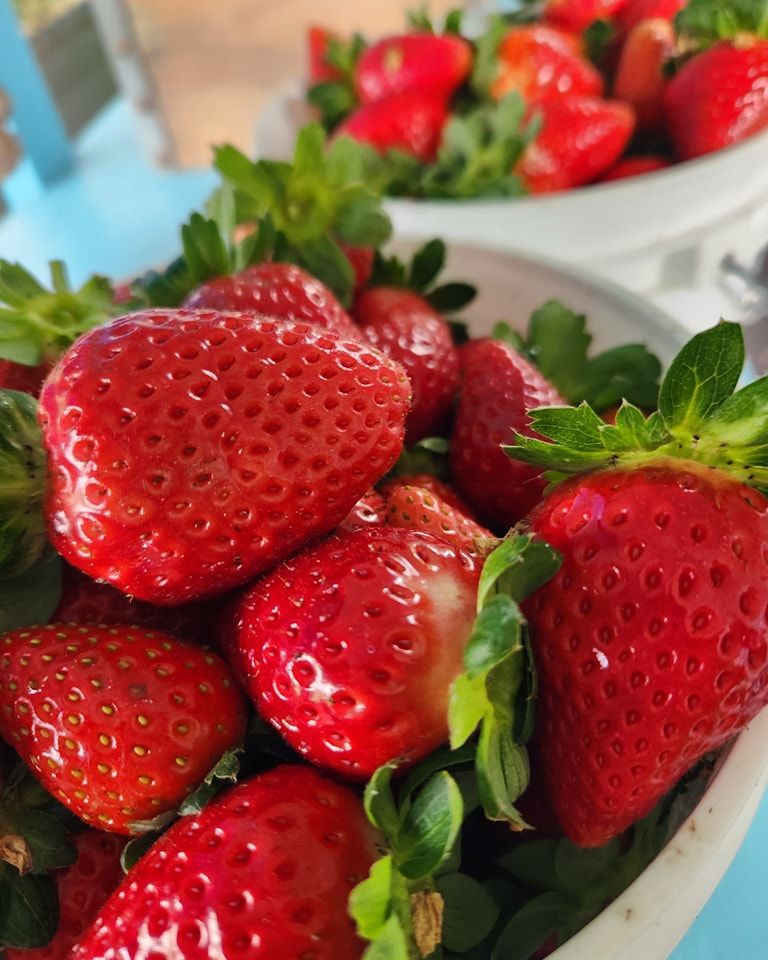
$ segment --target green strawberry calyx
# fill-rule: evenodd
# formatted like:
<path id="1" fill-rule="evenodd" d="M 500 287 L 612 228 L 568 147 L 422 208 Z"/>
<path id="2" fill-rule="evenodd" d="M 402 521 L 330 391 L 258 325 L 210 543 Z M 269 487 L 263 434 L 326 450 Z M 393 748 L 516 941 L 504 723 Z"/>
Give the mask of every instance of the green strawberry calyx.
<path id="1" fill-rule="evenodd" d="M 676 356 L 659 389 L 658 409 L 647 417 L 634 405 L 625 401 L 616 414 L 615 424 L 608 424 L 585 402 L 576 407 L 545 407 L 529 411 L 532 428 L 545 440 L 517 434 L 514 445 L 503 447 L 510 457 L 545 469 L 549 478 L 556 482 L 570 475 L 615 467 L 637 468 L 661 461 L 684 460 L 724 471 L 747 484 L 768 492 L 768 377 L 761 378 L 736 391 L 745 360 L 744 338 L 740 325 L 724 322 L 693 337 Z"/>
<path id="2" fill-rule="evenodd" d="M 443 898 L 438 890 L 436 876 L 455 858 L 459 835 L 466 811 L 462 792 L 456 780 L 442 765 L 443 755 L 435 755 L 413 770 L 396 791 L 392 781 L 398 765 L 393 762 L 378 769 L 366 787 L 364 801 L 367 818 L 384 836 L 389 851 L 374 863 L 367 878 L 355 887 L 350 895 L 349 908 L 361 937 L 370 942 L 362 960 L 385 956 L 394 960 L 406 960 L 430 956 L 442 941 Z M 471 760 L 471 752 L 465 751 L 445 760 L 445 766 L 466 766 Z"/>
<path id="3" fill-rule="evenodd" d="M 534 729 L 534 710 L 537 682 L 526 618 L 520 607 L 521 602 L 552 577 L 560 567 L 561 556 L 547 544 L 530 536 L 512 533 L 485 560 L 478 587 L 476 620 L 464 651 L 464 671 L 452 684 L 449 711 L 450 744 L 454 750 L 464 746 L 477 733 L 475 768 L 479 798 L 487 819 L 506 821 L 516 830 L 526 829 L 527 825 L 514 804 L 526 790 L 529 780 L 529 768 L 526 745 Z"/>
<path id="4" fill-rule="evenodd" d="M 422 296 L 434 310 L 443 314 L 452 314 L 462 309 L 474 300 L 478 291 L 473 285 L 461 282 L 436 283 L 445 265 L 447 254 L 445 243 L 439 239 L 432 239 L 416 251 L 408 263 L 395 255 L 387 256 L 378 251 L 375 257 L 369 287 L 388 286 L 410 290 Z"/>
<path id="5" fill-rule="evenodd" d="M 641 344 L 628 344 L 607 350 L 593 357 L 587 355 L 593 338 L 586 328 L 586 317 L 572 310 L 557 300 L 549 300 L 532 313 L 525 338 L 503 321 L 497 324 L 491 333 L 492 338 L 506 342 L 533 363 L 570 404 L 586 402 L 599 411 L 616 406 L 624 399 L 643 408 L 654 408 L 657 404 L 661 366 L 657 357 Z"/>
<path id="6" fill-rule="evenodd" d="M 378 248 L 390 237 L 392 228 L 378 195 L 371 187 L 367 172 L 373 155 L 371 149 L 342 136 L 328 145 L 320 124 L 310 124 L 299 132 L 292 164 L 265 160 L 254 162 L 230 145 L 215 150 L 215 165 L 224 182 L 208 201 L 206 217 L 196 212 L 182 229 L 183 256 L 172 263 L 163 274 L 151 273 L 137 283 L 136 292 L 154 306 L 177 306 L 197 285 L 216 276 L 237 273 L 252 264 L 272 260 L 295 263 L 326 284 L 345 307 L 349 305 L 354 284 L 354 271 L 340 244 Z M 253 224 L 253 232 L 238 242 L 234 238 L 236 224 Z"/>
<path id="7" fill-rule="evenodd" d="M 29 272 L 19 264 L 0 259 L 0 359 L 12 361 L 23 365 L 34 366 L 55 360 L 80 334 L 122 311 L 113 301 L 114 291 L 109 281 L 102 276 L 93 276 L 77 290 L 73 290 L 69 282 L 65 266 L 61 261 L 50 262 L 51 288 L 46 288 Z"/>
<path id="8" fill-rule="evenodd" d="M 307 92 L 307 99 L 319 112 L 320 121 L 327 132 L 332 132 L 346 116 L 358 106 L 358 100 L 354 80 L 356 66 L 367 45 L 363 37 L 357 33 L 348 39 L 337 37 L 329 37 L 325 61 L 338 74 L 335 79 L 320 82 L 310 86 Z"/>
<path id="9" fill-rule="evenodd" d="M 675 26 L 682 43 L 683 48 L 687 50 L 701 50 L 723 40 L 740 40 L 746 38 L 768 39 L 768 2 L 764 0 L 690 0 L 686 7 L 678 13 L 675 19 Z"/>

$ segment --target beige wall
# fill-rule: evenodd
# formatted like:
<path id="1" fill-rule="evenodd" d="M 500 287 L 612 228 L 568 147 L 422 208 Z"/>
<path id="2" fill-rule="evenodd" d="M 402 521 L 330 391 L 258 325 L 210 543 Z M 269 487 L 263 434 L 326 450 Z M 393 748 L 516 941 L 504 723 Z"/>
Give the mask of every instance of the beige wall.
<path id="1" fill-rule="evenodd" d="M 306 24 L 316 22 L 344 31 L 358 30 L 374 37 L 386 31 L 398 30 L 404 21 L 404 11 L 420 4 L 402 0 L 129 0 L 176 142 L 181 166 L 199 166 L 209 163 L 211 143 L 232 142 L 247 151 L 251 147 L 255 119 L 262 103 L 271 90 L 288 82 L 303 71 Z M 433 0 L 429 5 L 432 13 L 455 8 L 456 0 Z"/>

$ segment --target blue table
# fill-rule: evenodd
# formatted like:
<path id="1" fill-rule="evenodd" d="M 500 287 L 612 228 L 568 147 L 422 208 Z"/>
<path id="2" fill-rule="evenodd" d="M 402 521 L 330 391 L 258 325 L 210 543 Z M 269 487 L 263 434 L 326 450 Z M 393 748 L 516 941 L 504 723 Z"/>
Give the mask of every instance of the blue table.
<path id="1" fill-rule="evenodd" d="M 0 222 L 0 256 L 20 261 L 30 268 L 44 273 L 51 258 L 62 257 L 69 263 L 73 281 L 78 282 L 94 270 L 116 277 L 131 276 L 150 265 L 166 263 L 178 250 L 178 224 L 206 198 L 216 182 L 211 172 L 170 173 L 151 168 L 137 144 L 130 110 L 118 101 L 95 122 L 77 144 L 78 172 Z M 744 844 L 726 877 L 670 960 L 765 960 L 768 956 L 768 912 L 761 896 L 768 886 L 768 797 L 761 807 Z"/>

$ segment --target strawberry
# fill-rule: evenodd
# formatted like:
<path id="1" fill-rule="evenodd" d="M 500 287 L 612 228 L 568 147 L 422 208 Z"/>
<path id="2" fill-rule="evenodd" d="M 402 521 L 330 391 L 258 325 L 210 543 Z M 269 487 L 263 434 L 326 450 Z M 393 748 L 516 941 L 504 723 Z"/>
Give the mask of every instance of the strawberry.
<path id="1" fill-rule="evenodd" d="M 413 486 L 417 486 L 425 489 L 447 504 L 471 519 L 475 520 L 472 510 L 454 488 L 431 474 L 410 474 L 403 476 L 397 476 L 379 486 L 382 495 L 385 499 L 403 483 Z"/>
<path id="2" fill-rule="evenodd" d="M 690 59 L 668 83 L 664 101 L 667 130 L 678 159 L 687 160 L 710 153 L 742 141 L 768 126 L 768 40 L 743 37 L 717 44 Z"/>
<path id="3" fill-rule="evenodd" d="M 686 0 L 630 0 L 621 8 L 616 16 L 615 24 L 621 33 L 626 34 L 643 21 L 654 19 L 663 19 L 670 22 L 674 21 L 675 17 L 686 6 Z"/>
<path id="4" fill-rule="evenodd" d="M 613 91 L 615 97 L 632 105 L 636 112 L 638 129 L 657 133 L 663 129 L 663 103 L 667 80 L 664 74 L 665 65 L 674 55 L 676 48 L 676 35 L 672 23 L 664 19 L 651 19 L 642 21 L 630 31 L 623 45 L 616 72 Z"/>
<path id="5" fill-rule="evenodd" d="M 536 470 L 511 460 L 503 453 L 500 444 L 511 441 L 515 430 L 528 432 L 527 409 L 563 402 L 555 388 L 525 359 L 506 343 L 492 340 L 476 341 L 466 353 L 455 423 L 451 441 L 451 470 L 454 483 L 461 494 L 493 530 L 503 531 L 522 517 L 541 497 L 545 484 Z"/>
<path id="6" fill-rule="evenodd" d="M 401 364 L 409 377 L 413 392 L 413 405 L 406 421 L 406 441 L 409 446 L 427 436 L 438 433 L 445 428 L 457 388 L 459 367 L 458 354 L 448 325 L 442 316 L 433 309 L 425 298 L 409 290 L 383 286 L 370 288 L 357 297 L 352 313 L 369 343 Z"/>
<path id="7" fill-rule="evenodd" d="M 608 101 L 593 97 L 575 96 L 562 100 L 552 100 L 536 105 L 535 109 L 542 114 L 543 125 L 539 134 L 525 152 L 516 169 L 527 189 L 536 194 L 556 192 L 589 183 L 614 164 L 626 148 L 634 128 L 634 112 L 629 105 L 615 101 Z"/>
<path id="8" fill-rule="evenodd" d="M 60 917 L 58 929 L 52 942 L 46 947 L 33 950 L 5 949 L 5 960 L 70 960 L 72 950 L 78 940 L 95 919 L 98 912 L 124 877 L 119 858 L 125 841 L 119 837 L 95 830 L 87 830 L 73 837 L 78 859 L 73 865 L 62 870 L 55 876 L 60 906 Z"/>
<path id="9" fill-rule="evenodd" d="M 226 751 L 236 746 L 245 734 L 246 708 L 224 663 L 215 655 L 181 643 L 168 635 L 127 627 L 83 626 L 57 624 L 9 632 L 0 641 L 0 663 L 4 671 L 0 691 L 0 733 L 34 771 L 44 787 L 85 822 L 116 833 L 131 834 L 131 824 L 173 810 L 199 784 Z"/>
<path id="10" fill-rule="evenodd" d="M 376 251 L 371 248 L 341 244 L 341 248 L 351 263 L 354 273 L 354 294 L 360 293 L 369 283 L 372 273 Z"/>
<path id="11" fill-rule="evenodd" d="M 210 645 L 215 635 L 216 606 L 213 602 L 193 604 L 173 608 L 161 607 L 133 600 L 109 585 L 95 582 L 72 567 L 65 565 L 62 574 L 62 589 L 58 607 L 51 618 L 52 622 L 81 624 L 130 624 L 148 630 L 158 630 L 182 639 Z"/>
<path id="12" fill-rule="evenodd" d="M 312 25 L 307 28 L 307 50 L 308 76 L 309 82 L 313 84 L 338 80 L 341 76 L 340 71 L 329 63 L 327 57 L 331 40 L 335 38 L 336 34 L 326 28 L 316 25 Z"/>
<path id="13" fill-rule="evenodd" d="M 602 175 L 599 182 L 608 182 L 642 175 L 671 167 L 671 161 L 661 155 L 648 155 L 627 157 L 621 160 Z"/>
<path id="14" fill-rule="evenodd" d="M 371 146 L 382 154 L 390 150 L 399 150 L 411 155 L 425 163 L 435 159 L 448 116 L 448 110 L 443 100 L 420 92 L 409 92 L 392 96 L 375 103 L 363 105 L 347 117 L 335 131 L 338 136 L 345 135 Z"/>
<path id="15" fill-rule="evenodd" d="M 533 412 L 534 425 L 551 443 L 518 436 L 509 456 L 555 471 L 579 474 L 550 493 L 528 518 L 530 531 L 560 552 L 563 566 L 526 604 L 539 674 L 534 764 L 539 763 L 555 811 L 569 839 L 581 846 L 601 846 L 647 813 L 701 756 L 720 747 L 768 702 L 768 635 L 764 616 L 768 599 L 768 497 L 743 481 L 768 489 L 768 468 L 754 444 L 765 428 L 766 379 L 733 394 L 744 359 L 743 335 L 736 324 L 723 324 L 694 338 L 678 355 L 660 388 L 658 412 L 646 420 L 638 408 L 625 404 L 609 427 L 587 406 Z"/>
<path id="16" fill-rule="evenodd" d="M 373 525 L 379 525 L 385 523 L 385 505 L 384 498 L 375 490 L 371 489 L 358 501 L 344 520 L 339 524 L 338 531 L 351 531 Z"/>
<path id="17" fill-rule="evenodd" d="M 355 88 L 362 104 L 371 104 L 402 94 L 418 94 L 446 102 L 468 77 L 472 60 L 472 48 L 466 39 L 452 34 L 438 35 L 422 32 L 415 32 L 404 35 L 385 38 L 367 49 L 360 58 L 355 69 Z"/>
<path id="18" fill-rule="evenodd" d="M 72 954 L 72 960 L 102 960 L 107 957 L 182 957 L 194 960 L 211 957 L 259 956 L 259 960 L 286 960 L 290 958 L 356 960 L 362 956 L 364 945 L 358 938 L 346 907 L 351 889 L 366 876 L 377 855 L 377 835 L 367 823 L 362 804 L 355 794 L 303 766 L 282 766 L 235 787 L 193 819 L 187 817 L 175 825 L 133 869 Z"/>
<path id="19" fill-rule="evenodd" d="M 619 14 L 629 0 L 546 0 L 543 18 L 545 22 L 574 33 L 580 33 L 597 20 L 610 19 Z"/>
<path id="20" fill-rule="evenodd" d="M 246 664 L 248 689 L 262 717 L 278 729 L 291 746 L 307 758 L 357 780 L 367 778 L 381 765 L 397 757 L 412 764 L 446 741 L 449 686 L 462 669 L 462 655 L 474 618 L 478 568 L 470 556 L 429 534 L 386 527 L 373 527 L 334 537 L 293 557 L 253 586 L 240 600 L 235 619 L 240 664 Z"/>
<path id="21" fill-rule="evenodd" d="M 51 540 L 64 558 L 94 578 L 107 581 L 129 595 L 161 605 L 175 605 L 221 593 L 253 578 L 305 543 L 333 530 L 367 489 L 392 467 L 401 449 L 410 390 L 400 366 L 369 349 L 308 325 L 281 323 L 244 314 L 221 314 L 215 311 L 164 310 L 130 314 L 82 337 L 61 361 L 43 388 L 40 411 L 51 476 L 46 504 Z"/>
<path id="22" fill-rule="evenodd" d="M 478 548 L 477 540 L 494 539 L 491 532 L 426 488 L 414 485 L 406 481 L 395 481 L 388 486 L 386 502 L 386 521 L 392 526 L 428 532 L 475 557 L 481 561 L 489 550 Z"/>
<path id="23" fill-rule="evenodd" d="M 498 73 L 490 88 L 490 95 L 497 101 L 514 90 L 527 101 L 537 100 L 574 94 L 602 95 L 604 86 L 602 77 L 592 64 L 581 55 L 578 42 L 573 36 L 540 23 L 512 28 L 502 40 L 498 52 Z"/>
<path id="24" fill-rule="evenodd" d="M 190 294 L 185 305 L 192 309 L 208 309 L 224 311 L 251 311 L 280 320 L 311 323 L 348 339 L 357 339 L 359 334 L 351 319 L 328 287 L 299 267 L 292 264 L 267 262 L 251 266 L 241 273 L 217 277 L 206 282 Z"/>

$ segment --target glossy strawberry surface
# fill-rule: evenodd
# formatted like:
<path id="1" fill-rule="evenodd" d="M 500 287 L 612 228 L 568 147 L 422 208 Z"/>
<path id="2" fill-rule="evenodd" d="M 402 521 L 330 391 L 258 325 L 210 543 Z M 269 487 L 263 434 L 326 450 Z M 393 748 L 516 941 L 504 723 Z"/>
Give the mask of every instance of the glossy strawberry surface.
<path id="1" fill-rule="evenodd" d="M 376 251 L 371 248 L 341 244 L 342 249 L 349 260 L 352 266 L 354 274 L 354 293 L 360 293 L 368 284 L 371 277 Z"/>
<path id="2" fill-rule="evenodd" d="M 385 504 L 384 499 L 378 491 L 371 489 L 355 505 L 339 526 L 339 531 L 349 531 L 374 525 L 379 525 L 385 522 Z"/>
<path id="3" fill-rule="evenodd" d="M 492 98 L 499 99 L 512 92 L 517 92 L 527 101 L 577 94 L 601 95 L 605 86 L 599 72 L 580 52 L 578 42 L 574 36 L 545 25 L 535 24 L 530 26 L 514 27 L 502 40 L 498 53 L 498 72 L 490 91 Z"/>
<path id="4" fill-rule="evenodd" d="M 337 129 L 337 135 L 346 135 L 370 145 L 380 153 L 385 153 L 390 150 L 399 150 L 412 155 L 422 161 L 427 162 L 435 159 L 442 136 L 443 129 L 449 118 L 447 107 L 442 99 L 417 92 L 410 92 L 391 96 L 384 100 L 362 106 L 347 117 Z"/>
<path id="5" fill-rule="evenodd" d="M 472 50 L 468 41 L 461 37 L 450 34 L 443 35 L 416 32 L 382 39 L 364 51 L 355 69 L 355 87 L 362 103 L 374 103 L 399 94 L 416 93 L 447 100 L 466 79 L 471 68 Z"/>
<path id="6" fill-rule="evenodd" d="M 181 643 L 168 635 L 126 627 L 55 625 L 18 630 L 0 638 L 0 734 L 22 757 L 49 792 L 87 823 L 115 833 L 131 833 L 130 824 L 174 810 L 211 770 L 226 751 L 238 745 L 245 731 L 246 708 L 226 665 L 215 655 Z"/>
<path id="7" fill-rule="evenodd" d="M 251 588 L 240 602 L 235 618 L 240 664 L 246 664 L 248 688 L 262 716 L 276 727 L 292 746 L 308 759 L 355 779 L 366 779 L 377 767 L 397 757 L 412 762 L 424 757 L 446 740 L 449 686 L 462 669 L 462 655 L 474 618 L 478 567 L 470 557 L 430 534 L 388 527 L 374 527 L 337 536 L 290 559 Z"/>
<path id="8" fill-rule="evenodd" d="M 451 443 L 451 472 L 455 486 L 492 530 L 502 533 L 525 514 L 541 497 L 545 484 L 536 469 L 508 458 L 500 445 L 513 442 L 513 432 L 531 433 L 526 411 L 531 408 L 564 403 L 555 388 L 541 375 L 537 369 L 507 344 L 499 341 L 487 340 L 471 343 L 471 350 L 464 351 L 462 380 Z"/>
<path id="9" fill-rule="evenodd" d="M 218 607 L 214 601 L 189 604 L 171 608 L 158 606 L 134 600 L 107 584 L 98 583 L 68 565 L 64 565 L 62 573 L 62 591 L 58 607 L 51 618 L 51 622 L 83 624 L 128 624 L 150 630 L 157 630 L 168 633 L 179 639 L 208 644 L 214 640 Z"/>
<path id="10" fill-rule="evenodd" d="M 385 508 L 386 522 L 393 526 L 428 532 L 481 560 L 488 551 L 479 549 L 478 540 L 493 539 L 491 531 L 477 523 L 473 519 L 429 489 L 404 481 L 396 481 L 388 487 Z"/>
<path id="11" fill-rule="evenodd" d="M 562 569 L 527 602 L 540 683 L 533 764 L 540 764 L 554 808 L 568 836 L 580 846 L 600 846 L 645 814 L 700 756 L 722 745 L 768 702 L 768 626 L 768 499 L 722 473 L 677 461 L 673 465 L 597 473 L 567 483 L 553 492 L 530 516 L 531 530 L 563 553 Z"/>
<path id="12" fill-rule="evenodd" d="M 238 274 L 215 278 L 198 287 L 187 299 L 186 304 L 189 308 L 228 311 L 253 311 L 267 317 L 295 322 L 307 322 L 347 338 L 357 339 L 358 333 L 349 316 L 328 287 L 301 268 L 293 264 L 267 262 L 255 265 Z"/>
<path id="13" fill-rule="evenodd" d="M 516 169 L 527 189 L 535 194 L 556 192 L 589 183 L 614 164 L 625 150 L 634 129 L 635 119 L 633 109 L 623 102 L 603 100 L 595 97 L 575 96 L 566 99 L 546 101 L 534 107 L 542 118 L 542 128 L 535 140 L 526 150 Z"/>
<path id="14" fill-rule="evenodd" d="M 742 41 L 720 43 L 692 58 L 670 81 L 665 94 L 665 108 L 667 131 L 678 159 L 685 160 L 704 155 L 737 143 L 765 128 L 768 124 L 768 40 L 746 39 Z"/>
<path id="15" fill-rule="evenodd" d="M 353 312 L 365 338 L 370 344 L 400 363 L 407 374 L 413 390 L 412 406 L 406 421 L 406 444 L 411 445 L 423 438 L 443 431 L 447 425 L 458 383 L 459 360 L 450 329 L 444 318 L 434 310 L 422 296 L 411 291 L 392 287 L 373 287 L 361 294 L 355 301 Z"/>
<path id="16" fill-rule="evenodd" d="M 50 536 L 55 546 L 73 565 L 135 597 L 166 606 L 216 594 L 248 581 L 303 544 L 335 528 L 366 490 L 392 466 L 400 453 L 410 390 L 401 367 L 359 342 L 346 341 L 310 325 L 282 323 L 245 314 L 227 316 L 217 312 L 164 310 L 130 315 L 86 334 L 67 353 L 47 382 L 41 398 L 41 416 L 51 474 L 47 503 Z"/>
<path id="17" fill-rule="evenodd" d="M 215 957 L 266 960 L 359 960 L 365 948 L 346 909 L 351 888 L 364 879 L 377 855 L 376 836 L 367 823 L 359 797 L 306 767 L 283 766 L 238 785 L 195 817 L 181 819 L 136 866 L 104 908 L 92 928 L 72 954 L 72 960 L 210 960 Z"/>
<path id="18" fill-rule="evenodd" d="M 627 32 L 644 20 L 653 19 L 664 19 L 670 21 L 686 6 L 686 0 L 630 0 L 620 9 L 616 17 L 616 24 L 622 32 Z"/>
<path id="19" fill-rule="evenodd" d="M 390 491 L 395 490 L 403 483 L 421 487 L 434 494 L 446 503 L 472 519 L 476 519 L 470 507 L 453 486 L 439 479 L 433 474 L 413 474 L 396 476 L 380 485 L 379 489 L 385 498 L 389 495 Z"/>
<path id="20" fill-rule="evenodd" d="M 76 848 L 77 860 L 73 865 L 58 872 L 55 877 L 60 907 L 60 920 L 54 939 L 47 947 L 32 950 L 7 948 L 4 955 L 6 960 L 70 960 L 73 947 L 95 919 L 98 912 L 123 879 L 120 857 L 125 841 L 120 837 L 96 830 L 86 830 L 72 838 Z"/>
<path id="21" fill-rule="evenodd" d="M 596 20 L 609 20 L 618 14 L 626 5 L 629 0 L 547 0 L 544 11 L 544 20 L 565 30 L 580 33 Z"/>

